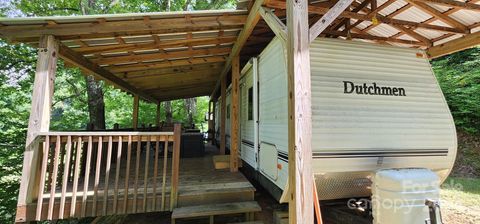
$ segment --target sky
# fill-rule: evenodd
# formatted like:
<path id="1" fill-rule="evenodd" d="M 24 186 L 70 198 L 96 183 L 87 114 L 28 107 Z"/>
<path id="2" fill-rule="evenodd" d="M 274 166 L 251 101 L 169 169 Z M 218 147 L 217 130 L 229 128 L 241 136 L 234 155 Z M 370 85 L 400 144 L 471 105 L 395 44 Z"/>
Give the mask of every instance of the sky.
<path id="1" fill-rule="evenodd" d="M 22 12 L 20 10 L 14 9 L 14 7 L 12 4 L 12 0 L 0 0 L 0 13 L 2 17 L 20 17 L 24 16 Z"/>

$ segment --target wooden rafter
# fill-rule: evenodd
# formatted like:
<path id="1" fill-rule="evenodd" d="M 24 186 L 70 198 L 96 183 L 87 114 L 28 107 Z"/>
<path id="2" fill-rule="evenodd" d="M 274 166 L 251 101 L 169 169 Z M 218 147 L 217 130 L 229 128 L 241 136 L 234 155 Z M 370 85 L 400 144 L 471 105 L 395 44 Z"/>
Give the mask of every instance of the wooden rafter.
<path id="1" fill-rule="evenodd" d="M 353 9 L 350 11 L 355 13 L 360 11 L 366 7 L 372 2 L 376 2 L 376 0 L 364 0 L 364 1 Z M 342 26 L 346 25 L 347 21 L 349 21 L 349 19 L 343 18 L 338 21 L 339 22 L 334 22 L 331 26 L 331 30 L 337 30 L 341 28 Z M 353 5 L 355 2 L 351 4 Z"/>
<path id="2" fill-rule="evenodd" d="M 450 33 L 448 33 L 436 38 L 434 38 L 430 41 L 433 43 L 452 36 L 456 34 Z M 460 10 L 463 8 L 452 8 L 448 10 L 442 13 L 442 14 L 447 16 L 459 11 Z M 435 16 L 431 18 L 420 23 L 430 23 L 434 22 L 438 20 Z M 404 34 L 405 33 L 401 32 L 397 34 L 391 37 L 396 37 L 400 36 Z M 470 0 L 469 3 L 472 3 L 479 2 L 480 0 Z M 469 29 L 472 29 L 474 27 L 469 27 Z M 408 6 L 411 6 L 409 3 Z"/>
<path id="3" fill-rule="evenodd" d="M 110 72 L 87 59 L 82 55 L 61 44 L 59 50 L 60 57 L 70 64 L 73 64 L 86 71 L 90 72 L 95 75 L 101 79 L 106 81 L 119 88 L 134 94 L 138 94 L 142 98 L 148 101 L 153 102 L 157 102 L 157 100 L 148 94 L 134 87 L 128 83 L 121 79 L 116 76 Z"/>
<path id="4" fill-rule="evenodd" d="M 145 43 L 118 44 L 85 47 L 73 48 L 74 50 L 83 54 L 111 53 L 119 52 L 136 51 L 158 49 L 173 48 L 193 46 L 233 43 L 236 39 L 236 37 L 228 37 L 223 37 L 201 38 L 188 39 L 176 40 L 172 40 L 157 42 L 156 41 Z"/>
<path id="5" fill-rule="evenodd" d="M 392 18 L 407 10 L 413 6 L 409 4 L 407 4 L 389 14 L 384 16 L 386 18 Z M 368 16 L 372 18 L 380 13 L 382 7 L 385 6 L 384 8 L 388 7 L 388 6 L 397 1 L 398 0 L 390 0 L 386 2 L 379 7 L 378 7 L 376 11 L 373 11 L 368 14 Z M 362 30 L 362 31 L 367 32 L 372 29 L 378 26 L 381 23 L 372 23 L 372 24 Z"/>
<path id="6" fill-rule="evenodd" d="M 108 69 L 114 73 L 118 73 L 138 71 L 146 70 L 151 69 L 165 68 L 172 67 L 189 65 L 204 64 L 220 62 L 226 61 L 224 56 L 208 56 L 210 57 L 194 58 L 190 59 L 166 60 L 158 62 L 142 63 L 131 64 L 125 65 L 117 65 Z"/>
<path id="7" fill-rule="evenodd" d="M 432 46 L 433 44 L 431 40 L 419 34 L 413 30 L 405 27 L 403 26 L 398 25 L 394 25 L 393 27 L 406 34 L 415 39 L 424 43 L 428 46 Z"/>
<path id="8" fill-rule="evenodd" d="M 388 37 L 384 37 L 376 36 L 368 34 L 360 33 L 350 33 L 348 36 L 347 32 L 341 31 L 337 31 L 327 30 L 323 32 L 326 34 L 345 37 L 351 36 L 349 37 L 357 39 L 362 39 L 378 41 L 389 42 L 405 44 L 419 46 L 428 46 L 425 43 L 416 41 L 406 40 Z"/>
<path id="9" fill-rule="evenodd" d="M 455 28 L 428 24 L 424 24 L 410 21 L 395 19 L 377 15 L 377 20 L 382 23 L 396 25 L 400 25 L 407 26 L 411 28 L 419 28 L 428 29 L 445 32 L 457 33 L 464 34 L 469 32 Z M 340 14 L 341 18 L 342 17 L 365 21 L 369 21 L 373 18 L 366 15 L 345 11 Z M 329 9 L 328 8 L 313 6 L 309 6 L 309 13 L 323 14 L 327 13 Z M 268 7 L 284 9 L 286 5 L 285 2 L 277 1 L 273 1 L 267 5 Z"/>
<path id="10" fill-rule="evenodd" d="M 432 46 L 433 44 L 433 42 L 429 39 L 425 37 L 414 31 L 414 29 L 410 29 L 407 27 L 400 25 L 389 25 L 391 26 L 400 31 L 399 32 L 399 33 L 390 37 L 391 39 L 395 39 L 400 36 L 404 34 L 408 35 L 413 38 L 424 43 L 427 46 Z M 368 11 L 365 13 L 369 14 L 371 13 L 378 8 L 376 5 L 375 5 L 373 5 L 371 10 L 369 13 Z M 360 30 L 360 32 L 365 34 L 366 32 L 362 30 Z M 364 9 L 360 9 L 360 11 L 367 11 Z M 351 27 L 354 27 L 359 24 L 355 24 Z M 376 4 L 376 0 L 373 0 L 372 3 L 375 2 L 375 3 Z M 391 42 L 393 41 L 388 41 Z"/>
<path id="11" fill-rule="evenodd" d="M 338 16 L 348 7 L 349 7 L 353 0 L 339 0 L 334 6 L 326 11 L 327 12 L 322 13 L 323 15 L 317 22 L 310 27 L 309 35 L 310 41 L 311 42 L 317 38 L 319 34 L 321 34 Z M 310 13 L 310 8 L 308 10 Z"/>
<path id="12" fill-rule="evenodd" d="M 215 71 L 223 68 L 223 62 L 219 62 L 217 63 L 200 64 L 194 65 L 190 65 L 170 67 L 165 68 L 153 69 L 132 72 L 118 73 L 116 74 L 120 76 L 124 79 L 133 79 L 152 76 L 159 76 L 171 74 L 177 74 L 179 75 L 185 73 L 192 72 L 211 71 Z"/>
<path id="13" fill-rule="evenodd" d="M 271 9 L 263 7 L 262 6 L 259 10 L 259 11 L 261 15 L 264 20 L 276 35 L 284 41 L 286 41 L 287 36 L 286 31 L 287 29 L 285 24 L 273 13 Z"/>
<path id="14" fill-rule="evenodd" d="M 231 48 L 226 47 L 217 48 L 197 49 L 198 50 L 189 49 L 181 51 L 167 52 L 158 53 L 138 54 L 122 56 L 112 56 L 99 58 L 95 59 L 90 59 L 94 62 L 101 65 L 111 64 L 115 64 L 133 62 L 139 62 L 155 60 L 174 58 L 195 57 L 203 56 L 224 55 L 230 53 Z"/>
<path id="15" fill-rule="evenodd" d="M 430 6 L 422 2 L 411 0 L 407 0 L 407 2 L 408 2 L 414 6 L 427 13 L 441 21 L 445 23 L 450 25 L 455 28 L 461 30 L 465 33 L 468 33 L 469 31 L 468 27 L 447 15 L 442 14 L 441 12 Z"/>
<path id="16" fill-rule="evenodd" d="M 476 11 L 480 11 L 480 5 L 468 2 L 459 1 L 455 0 L 413 0 L 413 1 L 430 3 L 437 4 L 449 7 L 452 7 L 460 9 L 471 10 Z"/>
<path id="17" fill-rule="evenodd" d="M 469 34 L 463 37 L 450 41 L 446 43 L 442 44 L 432 47 L 427 50 L 427 55 L 428 53 L 429 57 L 434 58 L 446 55 L 455 52 L 470 48 L 475 46 L 480 45 L 480 32 L 476 32 L 478 33 Z"/>
<path id="18" fill-rule="evenodd" d="M 143 89 L 150 90 L 148 89 L 162 88 L 170 86 L 175 86 L 179 87 L 179 86 L 197 83 L 200 85 L 205 82 L 216 81 L 217 74 L 213 72 L 191 72 L 193 73 L 180 74 L 182 75 L 174 74 L 165 75 L 162 77 L 150 77 L 147 79 L 138 79 L 131 82 L 133 86 L 134 85 Z"/>

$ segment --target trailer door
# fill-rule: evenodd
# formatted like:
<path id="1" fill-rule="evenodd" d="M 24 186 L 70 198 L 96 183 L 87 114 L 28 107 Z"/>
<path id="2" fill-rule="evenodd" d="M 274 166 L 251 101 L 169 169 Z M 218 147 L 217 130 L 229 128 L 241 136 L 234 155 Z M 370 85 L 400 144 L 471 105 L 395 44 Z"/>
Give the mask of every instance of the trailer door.
<path id="1" fill-rule="evenodd" d="M 256 60 L 254 57 L 242 70 L 241 74 L 240 87 L 240 129 L 241 143 L 240 150 L 241 158 L 253 168 L 257 170 L 258 139 L 257 125 L 258 116 L 256 116 L 257 111 L 256 96 L 257 98 L 255 81 L 256 65 Z"/>

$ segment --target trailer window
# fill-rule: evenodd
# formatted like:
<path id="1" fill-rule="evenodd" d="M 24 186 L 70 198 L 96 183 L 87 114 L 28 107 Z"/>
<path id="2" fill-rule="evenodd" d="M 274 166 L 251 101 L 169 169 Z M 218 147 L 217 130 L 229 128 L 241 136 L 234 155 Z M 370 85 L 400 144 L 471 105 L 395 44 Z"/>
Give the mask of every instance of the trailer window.
<path id="1" fill-rule="evenodd" d="M 226 118 L 229 119 L 230 117 L 230 105 L 228 104 L 225 106 L 227 107 L 226 110 Z"/>
<path id="2" fill-rule="evenodd" d="M 253 120 L 253 87 L 250 87 L 248 90 L 248 120 Z"/>

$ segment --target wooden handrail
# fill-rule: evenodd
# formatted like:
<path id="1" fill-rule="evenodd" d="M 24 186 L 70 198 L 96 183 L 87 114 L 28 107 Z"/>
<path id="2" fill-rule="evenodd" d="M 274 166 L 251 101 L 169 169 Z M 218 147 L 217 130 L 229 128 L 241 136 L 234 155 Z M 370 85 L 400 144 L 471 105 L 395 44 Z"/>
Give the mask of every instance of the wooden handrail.
<path id="1" fill-rule="evenodd" d="M 38 169 L 31 169 L 32 175 L 36 177 L 33 184 L 39 186 L 27 194 L 34 195 L 31 203 L 21 208 L 26 210 L 20 218 L 17 214 L 17 220 L 28 221 L 52 220 L 76 217 L 101 216 L 115 214 L 122 214 L 157 211 L 171 211 L 177 204 L 179 169 L 181 126 L 176 124 L 173 132 L 46 132 L 38 133 L 30 147 L 38 153 Z M 135 180 L 135 185 L 130 184 L 129 180 Z M 166 184 L 170 180 L 170 187 Z"/>

